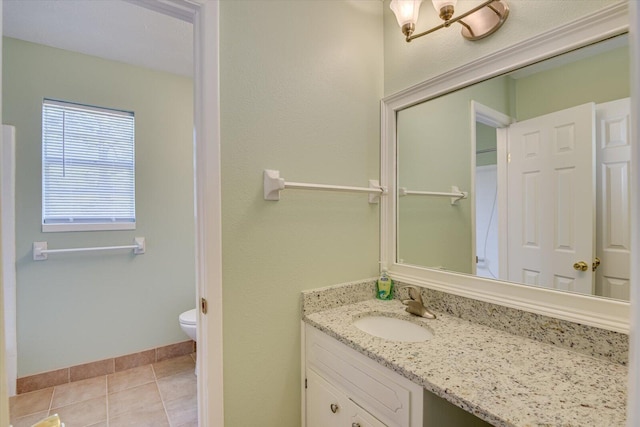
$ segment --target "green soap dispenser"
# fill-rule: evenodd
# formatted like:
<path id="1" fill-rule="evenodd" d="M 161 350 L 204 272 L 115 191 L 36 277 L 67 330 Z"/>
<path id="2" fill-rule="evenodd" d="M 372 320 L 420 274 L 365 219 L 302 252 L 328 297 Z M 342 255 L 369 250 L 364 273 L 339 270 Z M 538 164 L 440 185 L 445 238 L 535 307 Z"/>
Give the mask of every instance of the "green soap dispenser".
<path id="1" fill-rule="evenodd" d="M 388 277 L 386 269 L 382 269 L 381 275 L 376 283 L 376 298 L 383 300 L 389 300 L 393 299 L 393 280 Z"/>

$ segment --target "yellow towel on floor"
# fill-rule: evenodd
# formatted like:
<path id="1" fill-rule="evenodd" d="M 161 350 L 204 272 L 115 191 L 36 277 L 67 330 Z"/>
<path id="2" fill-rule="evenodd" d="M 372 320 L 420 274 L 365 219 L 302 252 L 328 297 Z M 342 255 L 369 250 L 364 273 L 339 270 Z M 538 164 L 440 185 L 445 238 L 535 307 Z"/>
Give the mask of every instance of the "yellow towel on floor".
<path id="1" fill-rule="evenodd" d="M 61 423 L 60 419 L 58 415 L 59 414 L 54 414 L 38 422 L 31 427 L 64 427 L 64 423 Z"/>

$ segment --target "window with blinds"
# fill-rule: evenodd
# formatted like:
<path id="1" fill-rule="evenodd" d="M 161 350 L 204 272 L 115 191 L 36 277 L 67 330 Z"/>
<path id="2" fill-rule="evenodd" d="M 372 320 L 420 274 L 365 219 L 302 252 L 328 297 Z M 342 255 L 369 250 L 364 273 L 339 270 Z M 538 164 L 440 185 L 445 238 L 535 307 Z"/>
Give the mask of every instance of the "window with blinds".
<path id="1" fill-rule="evenodd" d="M 79 231 L 135 229 L 135 180 L 134 113 L 46 99 L 43 103 L 42 142 L 43 210 L 42 222 L 44 231 Z"/>

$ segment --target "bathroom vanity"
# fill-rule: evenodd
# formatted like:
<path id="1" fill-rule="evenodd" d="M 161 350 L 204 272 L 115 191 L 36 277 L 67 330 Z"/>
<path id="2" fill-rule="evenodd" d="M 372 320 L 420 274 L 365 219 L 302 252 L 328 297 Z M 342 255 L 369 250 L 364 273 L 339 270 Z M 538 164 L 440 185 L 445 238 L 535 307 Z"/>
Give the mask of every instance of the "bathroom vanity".
<path id="1" fill-rule="evenodd" d="M 348 295 L 348 288 L 333 287 L 303 294 L 303 348 L 306 384 L 304 399 L 307 427 L 324 426 L 400 426 L 404 427 L 429 426 L 479 426 L 488 424 L 498 426 L 625 426 L 627 368 L 622 365 L 501 331 L 440 312 L 435 320 L 425 319 L 407 314 L 400 300 L 384 301 L 373 299 L 373 281 L 367 298 L 366 284 L 359 295 Z M 372 315 L 390 316 L 420 325 L 432 332 L 432 337 L 422 342 L 400 342 L 376 337 L 357 328 L 353 321 Z M 332 301 L 322 307 L 323 294 Z"/>
<path id="2" fill-rule="evenodd" d="M 445 401 L 404 377 L 366 357 L 312 326 L 308 324 L 304 328 L 306 360 L 305 385 L 306 427 L 346 426 L 355 427 L 378 427 L 393 426 L 412 427 L 453 425 L 471 427 L 490 426 L 487 423 Z"/>

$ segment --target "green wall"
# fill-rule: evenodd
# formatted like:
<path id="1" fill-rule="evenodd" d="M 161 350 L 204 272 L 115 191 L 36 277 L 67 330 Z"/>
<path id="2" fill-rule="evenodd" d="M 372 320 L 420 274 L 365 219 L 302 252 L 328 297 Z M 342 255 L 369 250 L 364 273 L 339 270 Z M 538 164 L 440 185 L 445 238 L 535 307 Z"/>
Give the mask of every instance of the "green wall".
<path id="1" fill-rule="evenodd" d="M 295 427 L 300 425 L 301 392 L 300 387 L 300 291 L 375 276 L 378 272 L 379 244 L 379 205 L 367 203 L 367 195 L 296 190 L 284 190 L 280 202 L 263 200 L 262 170 L 275 168 L 288 181 L 362 186 L 379 177 L 379 103 L 383 89 L 382 5 L 380 1 L 224 1 L 220 3 L 222 186 L 225 426 L 262 426 Z"/>
<path id="2" fill-rule="evenodd" d="M 192 123 L 192 83 L 190 79 L 12 39 L 4 38 L 3 55 L 3 122 L 16 126 L 16 206 L 17 308 L 19 377 L 139 351 L 189 339 L 179 329 L 178 314 L 195 306 Z M 134 111 L 136 119 L 136 189 L 137 231 L 41 233 L 41 104 L 44 97 Z M 47 261 L 33 261 L 31 245 L 35 241 L 47 241 L 50 248 L 121 245 L 130 244 L 135 236 L 145 236 L 147 244 L 147 253 L 136 257 L 126 252 L 51 255 Z"/>
<path id="3" fill-rule="evenodd" d="M 398 186 L 417 191 L 449 192 L 454 184 L 462 191 L 471 192 L 471 101 L 474 100 L 495 110 L 506 113 L 510 110 L 510 83 L 507 77 L 500 77 L 408 108 L 398 112 Z M 398 210 L 399 224 L 398 228 L 399 258 L 404 263 L 470 273 L 471 269 L 472 238 L 471 221 L 473 194 L 467 199 L 461 200 L 455 205 L 450 205 L 450 199 L 420 196 L 405 196 L 399 198 Z"/>
<path id="4" fill-rule="evenodd" d="M 520 121 L 590 102 L 600 103 L 630 97 L 629 48 L 625 46 L 595 56 L 570 63 L 554 69 L 539 72 L 527 77 L 515 79 L 516 113 L 517 120 Z"/>

